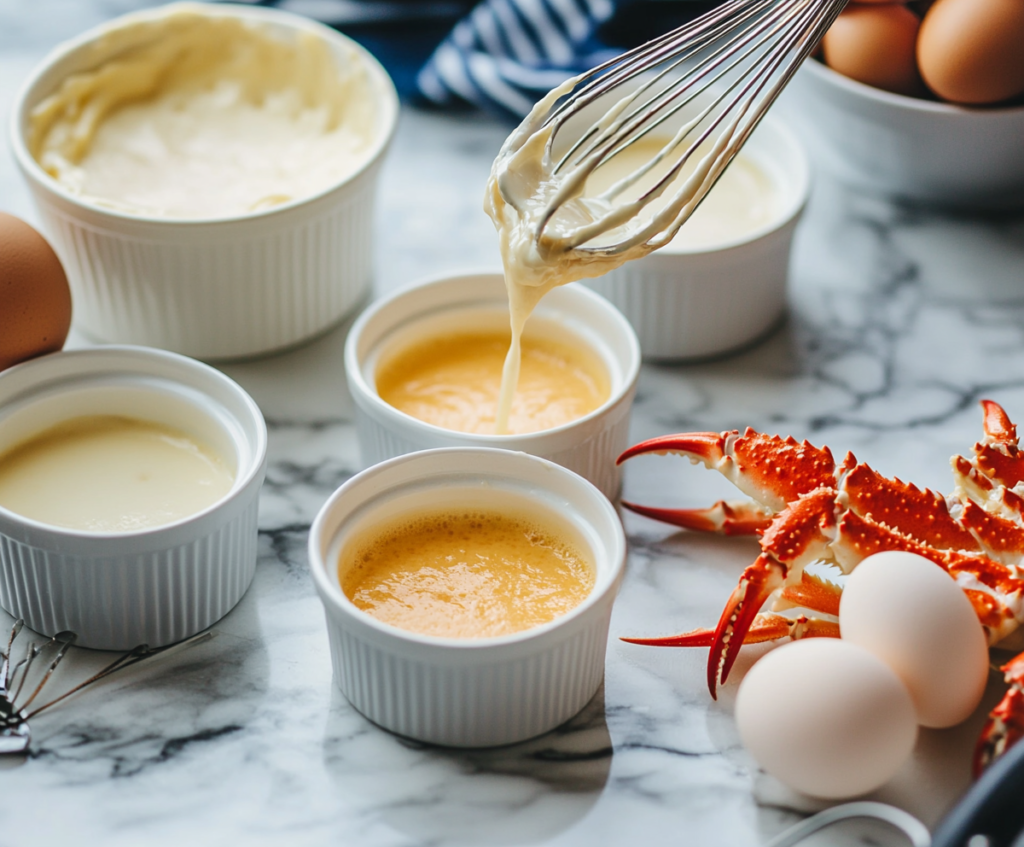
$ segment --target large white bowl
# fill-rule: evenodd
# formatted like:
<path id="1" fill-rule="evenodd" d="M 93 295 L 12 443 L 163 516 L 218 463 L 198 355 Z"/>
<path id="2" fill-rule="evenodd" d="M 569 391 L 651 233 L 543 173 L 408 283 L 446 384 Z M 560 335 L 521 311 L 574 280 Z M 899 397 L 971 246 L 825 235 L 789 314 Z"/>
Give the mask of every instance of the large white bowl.
<path id="1" fill-rule="evenodd" d="M 791 82 L 776 107 L 787 118 L 808 147 L 816 164 L 844 181 L 861 188 L 923 204 L 979 209 L 1024 208 L 1024 106 L 970 108 L 890 93 L 846 78 L 815 60 L 807 60 Z"/>
<path id="2" fill-rule="evenodd" d="M 6 369 L 0 376 L 0 454 L 37 433 L 77 416 L 120 415 L 169 425 L 199 438 L 235 466 L 236 480 L 228 493 L 209 508 L 172 523 L 140 531 L 117 533 L 84 532 L 49 525 L 22 516 L 0 506 L 0 606 L 38 632 L 49 635 L 68 629 L 77 633 L 79 646 L 123 651 L 144 643 L 154 647 L 180 641 L 212 625 L 236 605 L 252 581 L 256 565 L 258 495 L 265 475 L 267 435 L 262 415 L 253 400 L 232 380 L 212 368 L 177 354 L 144 348 L 115 346 L 52 354 Z"/>
<path id="3" fill-rule="evenodd" d="M 767 224 L 734 240 L 705 248 L 677 246 L 672 242 L 645 257 L 626 264 L 598 278 L 585 280 L 583 284 L 607 298 L 627 317 L 637 333 L 644 359 L 675 360 L 709 357 L 737 349 L 761 337 L 779 322 L 785 310 L 790 253 L 794 233 L 807 200 L 810 186 L 810 169 L 802 146 L 780 121 L 767 117 L 747 142 L 742 153 L 766 175 L 778 197 L 775 216 Z"/>
<path id="4" fill-rule="evenodd" d="M 395 733 L 432 743 L 463 747 L 493 746 L 517 742 L 547 732 L 572 717 L 594 696 L 603 678 L 607 637 L 613 601 L 624 570 L 627 544 L 616 511 L 596 488 L 577 475 L 543 459 L 504 450 L 457 448 L 426 451 L 400 457 L 361 472 L 336 491 L 319 512 L 310 531 L 309 560 L 313 580 L 325 609 L 335 681 L 346 698 L 371 721 Z M 410 512 L 451 504 L 482 506 L 505 502 L 510 498 L 527 503 L 534 510 L 546 510 L 571 526 L 590 550 L 597 574 L 591 594 L 575 609 L 541 626 L 506 636 L 474 639 L 445 638 L 418 634 L 383 623 L 355 606 L 340 588 L 337 560 L 340 536 Z"/>
<path id="5" fill-rule="evenodd" d="M 324 40 L 339 62 L 361 62 L 374 95 L 377 109 L 376 141 L 366 163 L 352 176 L 314 195 L 260 212 L 208 220 L 174 220 L 124 213 L 97 206 L 67 191 L 40 167 L 26 145 L 31 110 L 71 74 L 97 65 L 96 43 L 111 30 L 170 14 L 176 5 L 148 10 L 120 17 L 57 47 L 31 75 L 16 98 L 9 133 L 15 160 L 27 181 L 48 235 L 65 267 L 73 292 L 75 325 L 98 340 L 157 346 L 204 359 L 239 358 L 291 346 L 332 326 L 364 298 L 372 281 L 373 210 L 378 173 L 397 121 L 398 99 L 387 73 L 366 50 L 338 32 L 300 16 L 265 8 L 215 4 L 188 4 L 189 12 L 240 19 L 285 35 L 307 33 Z"/>
<path id="6" fill-rule="evenodd" d="M 451 330 L 449 315 L 456 312 L 504 312 L 507 321 L 508 299 L 502 275 L 495 273 L 475 273 L 431 280 L 398 292 L 370 306 L 355 323 L 345 345 L 345 366 L 349 389 L 354 400 L 362 461 L 365 467 L 410 452 L 434 448 L 460 446 L 492 447 L 522 451 L 554 461 L 589 480 L 611 499 L 617 495 L 621 482 L 621 471 L 615 460 L 627 446 L 631 407 L 639 375 L 641 356 L 636 336 L 626 319 L 605 299 L 574 283 L 550 291 L 536 308 L 536 318 L 564 326 L 590 348 L 606 366 L 612 388 L 608 400 L 590 414 L 555 428 L 522 435 L 489 435 L 446 430 L 407 415 L 382 400 L 375 388 L 375 359 L 384 345 L 426 321 L 435 321 L 439 331 Z"/>

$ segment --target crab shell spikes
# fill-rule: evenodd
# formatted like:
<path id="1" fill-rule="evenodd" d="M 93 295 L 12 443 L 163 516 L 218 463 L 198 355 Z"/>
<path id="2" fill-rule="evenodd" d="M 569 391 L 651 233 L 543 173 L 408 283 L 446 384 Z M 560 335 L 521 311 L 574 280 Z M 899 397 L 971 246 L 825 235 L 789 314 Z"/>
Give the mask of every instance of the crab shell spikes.
<path id="1" fill-rule="evenodd" d="M 821 488 L 835 486 L 835 463 L 829 448 L 818 448 L 806 441 L 798 442 L 793 438 L 762 434 L 748 427 L 742 434 L 737 431 L 685 433 L 665 436 L 641 442 L 623 453 L 617 463 L 642 454 L 678 454 L 718 471 L 739 489 L 772 512 L 778 512 L 807 492 Z"/>

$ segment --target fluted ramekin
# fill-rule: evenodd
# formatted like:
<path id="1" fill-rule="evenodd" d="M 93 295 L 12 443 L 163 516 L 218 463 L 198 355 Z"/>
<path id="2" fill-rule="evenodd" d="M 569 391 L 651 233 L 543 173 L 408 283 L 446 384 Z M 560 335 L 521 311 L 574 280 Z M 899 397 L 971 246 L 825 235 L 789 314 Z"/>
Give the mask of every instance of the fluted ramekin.
<path id="1" fill-rule="evenodd" d="M 287 36 L 303 32 L 323 40 L 340 62 L 358 62 L 364 67 L 377 111 L 376 139 L 364 165 L 349 177 L 315 195 L 261 211 L 224 219 L 166 219 L 126 213 L 98 206 L 70 193 L 42 169 L 27 147 L 31 110 L 71 74 L 96 66 L 95 48 L 106 32 L 173 13 L 176 4 L 122 16 L 57 47 L 29 78 L 18 94 L 12 114 L 10 137 L 15 159 L 29 186 L 47 234 L 64 264 L 73 291 L 76 326 L 97 340 L 156 346 L 204 359 L 224 359 L 251 356 L 294 345 L 333 325 L 365 298 L 372 280 L 372 228 L 377 178 L 397 120 L 398 99 L 387 73 L 365 49 L 336 31 L 302 17 L 273 9 L 223 4 L 187 4 L 190 13 L 236 18 Z"/>
<path id="2" fill-rule="evenodd" d="M 235 480 L 229 492 L 210 507 L 176 522 L 140 531 L 117 533 L 92 533 L 52 526 L 24 517 L 0 506 L 0 606 L 38 632 L 50 634 L 65 630 L 77 632 L 80 647 L 126 650 L 143 643 L 155 647 L 179 641 L 212 625 L 235 606 L 251 583 L 256 565 L 258 496 L 266 468 L 267 432 L 260 410 L 246 392 L 219 371 L 177 354 L 139 347 L 111 346 L 71 352 L 59 352 L 9 368 L 0 375 L 0 453 L 63 421 L 85 415 L 119 415 L 161 423 L 197 436 L 235 466 Z"/>
<path id="3" fill-rule="evenodd" d="M 370 306 L 355 323 L 346 342 L 345 365 L 349 388 L 355 402 L 357 428 L 364 467 L 410 452 L 434 448 L 461 446 L 491 447 L 521 451 L 550 460 L 583 476 L 612 500 L 617 494 L 621 483 L 621 470 L 614 461 L 628 445 L 629 419 L 640 368 L 640 351 L 636 336 L 626 319 L 607 301 L 575 283 L 554 289 L 543 298 L 535 313 L 538 319 L 558 323 L 587 346 L 607 369 L 611 389 L 609 399 L 590 414 L 555 428 L 522 435 L 494 435 L 458 432 L 428 424 L 399 411 L 381 399 L 375 388 L 375 358 L 382 346 L 402 336 L 411 327 L 436 318 L 440 330 L 451 331 L 450 316 L 459 312 L 471 317 L 475 309 L 486 315 L 509 311 L 503 276 L 495 273 L 472 273 L 430 280 L 398 292 Z"/>
<path id="4" fill-rule="evenodd" d="M 741 347 L 761 337 L 777 323 L 785 311 L 789 261 L 793 235 L 809 194 L 810 172 L 806 156 L 799 142 L 782 123 L 768 116 L 744 146 L 742 153 L 763 170 L 780 196 L 775 215 L 767 224 L 733 241 L 706 248 L 666 246 L 637 261 L 629 262 L 601 277 L 584 281 L 584 285 L 606 297 L 624 313 L 637 332 L 645 360 L 673 360 L 710 357 Z"/>
<path id="5" fill-rule="evenodd" d="M 622 526 L 612 505 L 588 481 L 548 461 L 520 453 L 484 448 L 452 448 L 426 451 L 396 458 L 359 473 L 334 493 L 314 520 L 309 539 L 309 561 L 314 583 L 325 608 L 335 682 L 349 701 L 372 722 L 401 735 L 446 746 L 479 747 L 513 743 L 547 732 L 575 715 L 595 694 L 603 678 L 607 636 L 614 598 L 625 567 L 626 545 Z M 357 608 L 340 588 L 337 558 L 343 538 L 397 516 L 433 508 L 484 507 L 512 503 L 552 515 L 568 525 L 589 550 L 596 570 L 594 587 L 581 605 L 544 625 L 503 637 L 464 639 L 421 635 L 386 624 Z"/>

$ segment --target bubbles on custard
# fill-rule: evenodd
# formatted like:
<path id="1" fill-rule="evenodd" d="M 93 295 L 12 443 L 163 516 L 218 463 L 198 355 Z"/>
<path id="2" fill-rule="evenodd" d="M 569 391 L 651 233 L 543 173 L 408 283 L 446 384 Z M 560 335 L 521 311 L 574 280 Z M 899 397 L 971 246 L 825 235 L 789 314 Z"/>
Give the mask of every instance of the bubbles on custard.
<path id="1" fill-rule="evenodd" d="M 420 511 L 380 525 L 350 541 L 343 549 L 339 561 L 340 583 L 345 594 L 356 606 L 391 625 L 425 634 L 452 637 L 497 637 L 541 625 L 571 610 L 586 598 L 595 582 L 593 565 L 572 538 L 570 528 L 559 528 L 525 514 L 481 509 Z"/>

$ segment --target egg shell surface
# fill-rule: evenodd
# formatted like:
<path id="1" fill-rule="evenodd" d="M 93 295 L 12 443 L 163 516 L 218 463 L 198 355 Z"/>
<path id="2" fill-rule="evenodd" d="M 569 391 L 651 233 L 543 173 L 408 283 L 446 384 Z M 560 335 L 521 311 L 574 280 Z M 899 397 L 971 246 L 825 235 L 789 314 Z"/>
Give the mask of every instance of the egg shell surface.
<path id="1" fill-rule="evenodd" d="M 886 783 L 899 769 L 913 749 L 918 732 L 915 711 L 908 692 L 892 670 L 872 654 L 857 645 L 837 639 L 812 638 L 783 645 L 760 659 L 743 678 L 736 700 L 736 720 L 743 743 L 766 771 L 801 793 L 834 800 L 864 794 Z"/>
<path id="2" fill-rule="evenodd" d="M 887 91 L 908 95 L 923 93 L 924 89 L 916 65 L 915 51 L 920 23 L 918 16 L 901 4 L 850 4 L 839 16 L 825 35 L 822 42 L 824 56 L 827 66 L 852 79 Z"/>
<path id="3" fill-rule="evenodd" d="M 1024 94 L 1024 3 L 1019 0 L 937 0 L 928 11 L 922 23 L 917 45 L 917 59 L 921 74 L 928 87 L 941 98 L 961 104 L 993 104 Z"/>
<path id="4" fill-rule="evenodd" d="M 0 370 L 22 361 L 62 349 L 70 328 L 72 309 L 71 295 L 64 269 L 49 243 L 33 228 L 19 218 L 0 212 Z"/>
<path id="5" fill-rule="evenodd" d="M 966 719 L 981 702 L 989 672 L 988 646 L 984 631 L 966 595 L 944 568 L 919 555 L 893 551 L 868 556 L 851 572 L 841 597 L 839 616 L 842 640 L 861 646 L 889 665 L 905 684 L 915 704 L 920 724 L 927 727 L 949 727 Z"/>

